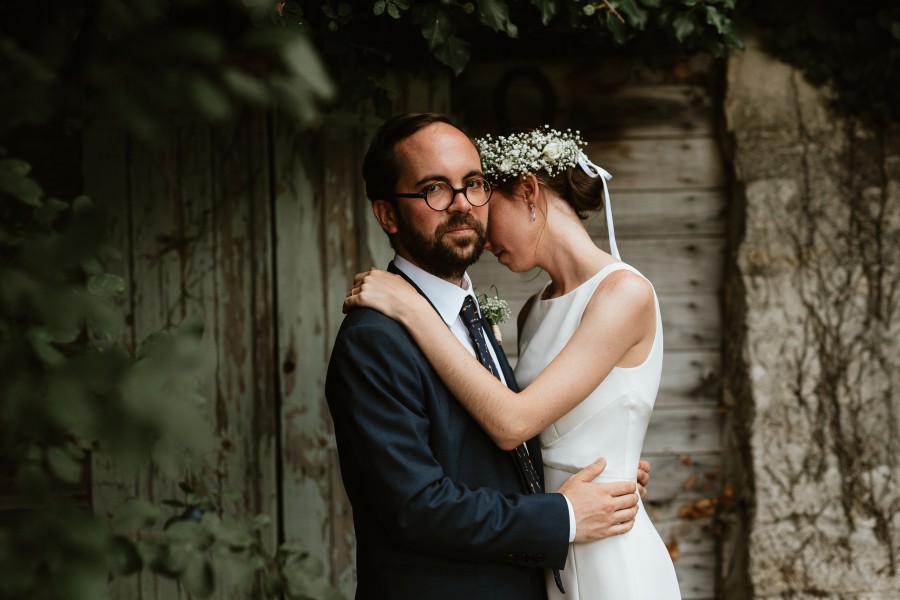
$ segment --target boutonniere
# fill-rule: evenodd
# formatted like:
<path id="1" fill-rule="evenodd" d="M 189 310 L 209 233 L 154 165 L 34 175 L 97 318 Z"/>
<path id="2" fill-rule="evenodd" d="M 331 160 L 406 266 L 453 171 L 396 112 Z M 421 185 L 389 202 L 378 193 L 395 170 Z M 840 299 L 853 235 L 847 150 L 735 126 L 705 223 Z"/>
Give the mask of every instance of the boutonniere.
<path id="1" fill-rule="evenodd" d="M 494 296 L 489 296 L 483 293 L 478 299 L 483 315 L 491 324 L 494 335 L 498 343 L 502 345 L 502 336 L 499 327 L 500 324 L 505 322 L 509 319 L 511 312 L 507 302 L 499 297 L 496 287 L 492 286 L 494 292 Z"/>

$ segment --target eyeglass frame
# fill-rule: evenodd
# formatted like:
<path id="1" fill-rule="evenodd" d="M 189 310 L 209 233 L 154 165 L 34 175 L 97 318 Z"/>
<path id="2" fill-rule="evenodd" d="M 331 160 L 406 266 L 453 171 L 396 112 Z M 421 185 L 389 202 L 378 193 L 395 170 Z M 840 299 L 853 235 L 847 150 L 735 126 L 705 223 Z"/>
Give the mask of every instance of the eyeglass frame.
<path id="1" fill-rule="evenodd" d="M 466 201 L 473 207 L 481 207 L 487 205 L 490 201 L 493 195 L 494 187 L 492 183 L 484 177 L 480 177 L 481 181 L 488 186 L 487 198 L 483 204 L 474 204 L 468 197 L 466 187 L 459 188 L 455 188 L 446 181 L 437 181 L 429 185 L 440 184 L 444 184 L 449 188 L 452 193 L 450 202 L 444 209 L 437 209 L 432 207 L 427 198 L 427 192 L 411 193 L 401 193 L 395 192 L 393 197 L 406 198 L 419 198 L 423 199 L 428 207 L 437 212 L 443 212 L 448 210 L 455 200 L 457 194 L 462 193 Z M 479 178 L 474 176 L 466 181 L 472 181 Z"/>

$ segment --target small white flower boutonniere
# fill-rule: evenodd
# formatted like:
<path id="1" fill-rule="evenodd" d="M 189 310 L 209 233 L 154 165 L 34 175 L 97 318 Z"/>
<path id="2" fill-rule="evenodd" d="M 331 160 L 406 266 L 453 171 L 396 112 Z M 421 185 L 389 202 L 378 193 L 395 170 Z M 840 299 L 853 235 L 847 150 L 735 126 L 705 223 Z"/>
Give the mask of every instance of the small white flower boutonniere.
<path id="1" fill-rule="evenodd" d="M 505 322 L 509 319 L 511 312 L 507 302 L 501 298 L 494 287 L 494 296 L 489 296 L 483 293 L 478 300 L 484 317 L 491 323 L 493 332 L 498 343 L 502 345 L 502 338 L 499 325 Z"/>

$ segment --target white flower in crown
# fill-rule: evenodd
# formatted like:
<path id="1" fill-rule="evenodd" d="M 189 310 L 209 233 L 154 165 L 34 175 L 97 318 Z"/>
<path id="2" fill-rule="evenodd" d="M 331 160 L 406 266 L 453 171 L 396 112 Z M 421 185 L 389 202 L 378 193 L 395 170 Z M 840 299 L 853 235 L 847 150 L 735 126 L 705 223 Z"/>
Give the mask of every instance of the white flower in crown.
<path id="1" fill-rule="evenodd" d="M 542 170 L 552 176 L 579 163 L 579 157 L 584 156 L 582 148 L 585 144 L 578 131 L 567 130 L 562 132 L 546 126 L 528 132 L 493 138 L 489 135 L 475 140 L 481 156 L 485 175 L 498 181 L 503 181 L 530 173 L 536 173 Z"/>
<path id="2" fill-rule="evenodd" d="M 557 160 L 560 156 L 562 152 L 560 147 L 558 143 L 554 141 L 546 144 L 543 149 L 543 155 L 547 160 L 552 162 Z"/>

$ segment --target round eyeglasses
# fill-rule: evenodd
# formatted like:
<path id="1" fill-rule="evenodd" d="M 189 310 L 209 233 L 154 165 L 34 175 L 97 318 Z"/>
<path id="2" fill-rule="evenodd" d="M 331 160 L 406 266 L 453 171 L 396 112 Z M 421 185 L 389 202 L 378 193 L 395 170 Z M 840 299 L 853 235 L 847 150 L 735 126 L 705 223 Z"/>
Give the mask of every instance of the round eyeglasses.
<path id="1" fill-rule="evenodd" d="M 430 208 L 436 211 L 443 211 L 450 207 L 458 193 L 462 193 L 468 202 L 476 208 L 487 204 L 491 197 L 493 191 L 492 186 L 488 180 L 481 178 L 473 178 L 464 181 L 464 187 L 457 189 L 444 182 L 436 182 L 429 184 L 423 192 L 415 193 L 395 193 L 395 197 L 406 198 L 422 198 Z"/>

